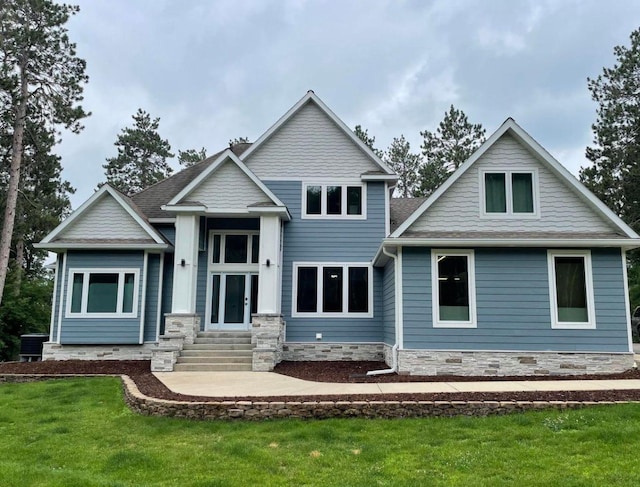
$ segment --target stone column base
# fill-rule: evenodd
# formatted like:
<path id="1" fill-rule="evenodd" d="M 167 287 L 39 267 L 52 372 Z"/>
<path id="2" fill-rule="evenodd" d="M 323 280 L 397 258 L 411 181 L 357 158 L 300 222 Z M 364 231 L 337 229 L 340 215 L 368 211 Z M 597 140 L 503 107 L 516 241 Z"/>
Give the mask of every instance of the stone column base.
<path id="1" fill-rule="evenodd" d="M 252 371 L 272 371 L 277 364 L 282 360 L 285 325 L 281 315 L 277 314 L 254 314 L 252 317 L 252 340 L 253 352 Z"/>
<path id="2" fill-rule="evenodd" d="M 200 316 L 193 314 L 165 314 L 165 334 L 160 336 L 157 346 L 152 352 L 151 361 L 151 370 L 154 372 L 169 372 L 174 370 L 174 366 L 185 344 L 193 344 L 197 335 L 200 330 Z"/>

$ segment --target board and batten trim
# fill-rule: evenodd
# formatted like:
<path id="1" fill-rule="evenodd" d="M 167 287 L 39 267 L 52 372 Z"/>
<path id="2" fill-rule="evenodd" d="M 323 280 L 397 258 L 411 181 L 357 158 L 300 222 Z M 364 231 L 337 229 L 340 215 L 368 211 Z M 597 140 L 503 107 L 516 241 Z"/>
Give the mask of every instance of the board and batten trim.
<path id="1" fill-rule="evenodd" d="M 591 256 L 591 250 L 561 250 L 551 249 L 547 251 L 548 266 L 549 292 L 551 316 L 551 329 L 595 329 L 596 325 L 595 302 Z M 585 280 L 588 318 L 588 322 L 560 322 L 558 315 L 555 260 L 555 257 L 581 257 L 584 261 Z"/>
<path id="2" fill-rule="evenodd" d="M 475 279 L 475 257 L 474 250 L 454 249 L 431 249 L 431 268 L 432 290 L 432 326 L 435 328 L 477 328 L 476 292 Z M 468 289 L 469 307 L 469 321 L 446 321 L 440 320 L 439 313 L 439 291 L 438 256 L 463 256 L 467 258 Z"/>

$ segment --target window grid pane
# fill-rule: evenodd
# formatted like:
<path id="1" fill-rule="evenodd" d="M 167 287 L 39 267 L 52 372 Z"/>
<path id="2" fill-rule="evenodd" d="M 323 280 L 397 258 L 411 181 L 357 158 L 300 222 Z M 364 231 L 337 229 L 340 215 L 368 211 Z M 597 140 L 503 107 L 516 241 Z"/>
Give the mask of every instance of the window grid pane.
<path id="1" fill-rule="evenodd" d="M 485 173 L 485 205 L 487 213 L 506 213 L 506 194 L 505 173 Z"/>
<path id="2" fill-rule="evenodd" d="M 368 312 L 368 268 L 364 267 L 349 267 L 348 309 L 349 312 L 366 313 Z"/>
<path id="3" fill-rule="evenodd" d="M 322 186 L 307 186 L 306 195 L 306 210 L 307 214 L 314 215 L 320 215 L 322 210 L 321 206 L 321 202 Z"/>
<path id="4" fill-rule="evenodd" d="M 512 173 L 512 193 L 513 213 L 534 213 L 533 196 L 533 192 L 532 173 Z"/>
<path id="5" fill-rule="evenodd" d="M 297 312 L 317 312 L 317 283 L 318 269 L 315 267 L 298 267 L 297 284 Z"/>
<path id="6" fill-rule="evenodd" d="M 220 259 L 221 239 L 221 235 L 217 234 L 214 235 L 213 244 L 213 263 L 220 263 Z"/>
<path id="7" fill-rule="evenodd" d="M 327 186 L 327 215 L 340 215 L 342 212 L 342 186 Z"/>
<path id="8" fill-rule="evenodd" d="M 248 235 L 226 235 L 225 239 L 224 262 L 227 263 L 242 263 L 246 264 L 248 261 Z"/>
<path id="9" fill-rule="evenodd" d="M 442 321 L 470 321 L 469 295 L 468 270 L 468 261 L 467 256 L 447 256 L 441 255 L 437 257 L 438 265 L 438 279 L 439 319 Z"/>
<path id="10" fill-rule="evenodd" d="M 212 286 L 211 309 L 211 323 L 219 323 L 219 312 L 220 290 L 220 275 L 212 275 Z"/>
<path id="11" fill-rule="evenodd" d="M 258 263 L 259 261 L 259 235 L 253 235 L 252 238 L 252 252 L 251 263 Z"/>
<path id="12" fill-rule="evenodd" d="M 124 277 L 123 307 L 122 312 L 125 313 L 133 313 L 134 291 L 135 275 L 132 273 L 126 273 Z"/>
<path id="13" fill-rule="evenodd" d="M 343 312 L 343 267 L 323 267 L 323 312 Z"/>
<path id="14" fill-rule="evenodd" d="M 351 187 L 347 187 L 347 215 L 362 215 L 362 187 L 356 186 Z"/>
<path id="15" fill-rule="evenodd" d="M 72 313 L 81 313 L 83 284 L 84 280 L 84 275 L 80 273 L 76 273 L 73 277 L 72 293 L 71 310 Z"/>
<path id="16" fill-rule="evenodd" d="M 88 292 L 87 309 L 87 313 L 117 313 L 118 282 L 120 275 L 112 273 L 95 273 L 90 275 Z"/>
<path id="17" fill-rule="evenodd" d="M 583 257 L 576 256 L 576 257 L 567 256 L 565 257 L 555 257 L 555 262 L 556 296 L 559 322 L 572 322 L 576 323 L 581 322 L 585 323 L 589 320 L 588 316 L 585 271 L 585 261 Z"/>

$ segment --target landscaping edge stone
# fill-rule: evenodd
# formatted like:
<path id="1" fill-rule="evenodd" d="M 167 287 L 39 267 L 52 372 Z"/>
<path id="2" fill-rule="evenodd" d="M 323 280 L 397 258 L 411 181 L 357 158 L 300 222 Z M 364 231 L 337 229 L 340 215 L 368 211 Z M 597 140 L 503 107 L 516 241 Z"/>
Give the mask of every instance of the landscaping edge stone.
<path id="1" fill-rule="evenodd" d="M 325 401 L 321 400 L 297 401 L 261 401 L 258 397 L 254 400 L 222 401 L 181 401 L 158 399 L 143 394 L 132 379 L 126 375 L 97 374 L 93 375 L 46 375 L 0 374 L 0 383 L 22 383 L 53 379 L 105 376 L 121 377 L 125 402 L 131 410 L 141 415 L 206 420 L 265 420 L 283 418 L 316 419 L 360 417 L 374 419 L 468 416 L 483 416 L 507 414 L 532 410 L 553 409 L 559 410 L 574 409 L 598 405 L 609 405 L 633 403 L 638 401 L 434 401 Z"/>

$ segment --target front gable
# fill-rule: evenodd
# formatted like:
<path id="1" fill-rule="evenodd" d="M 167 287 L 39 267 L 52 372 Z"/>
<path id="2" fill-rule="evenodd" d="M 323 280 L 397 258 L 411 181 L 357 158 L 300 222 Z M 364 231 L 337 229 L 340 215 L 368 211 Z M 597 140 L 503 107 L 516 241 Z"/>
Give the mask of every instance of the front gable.
<path id="1" fill-rule="evenodd" d="M 450 237 L 469 238 L 536 238 L 565 235 L 569 238 L 639 238 L 634 232 L 581 184 L 547 152 L 510 118 L 466 162 L 393 233 L 392 237 L 446 238 Z M 503 174 L 507 186 L 511 185 L 513 174 L 530 174 L 533 182 L 533 213 L 510 212 L 492 213 L 486 211 L 485 193 L 486 185 L 485 177 L 487 173 Z M 506 194 L 507 204 L 511 206 L 514 196 L 507 187 Z"/>
<path id="2" fill-rule="evenodd" d="M 343 178 L 359 178 L 363 175 L 385 177 L 395 179 L 391 170 L 365 145 L 354 135 L 352 131 L 329 110 L 313 93 L 309 93 L 272 127 L 243 155 L 242 159 L 257 176 L 264 180 L 276 180 L 284 178 L 316 178 L 320 177 Z"/>

